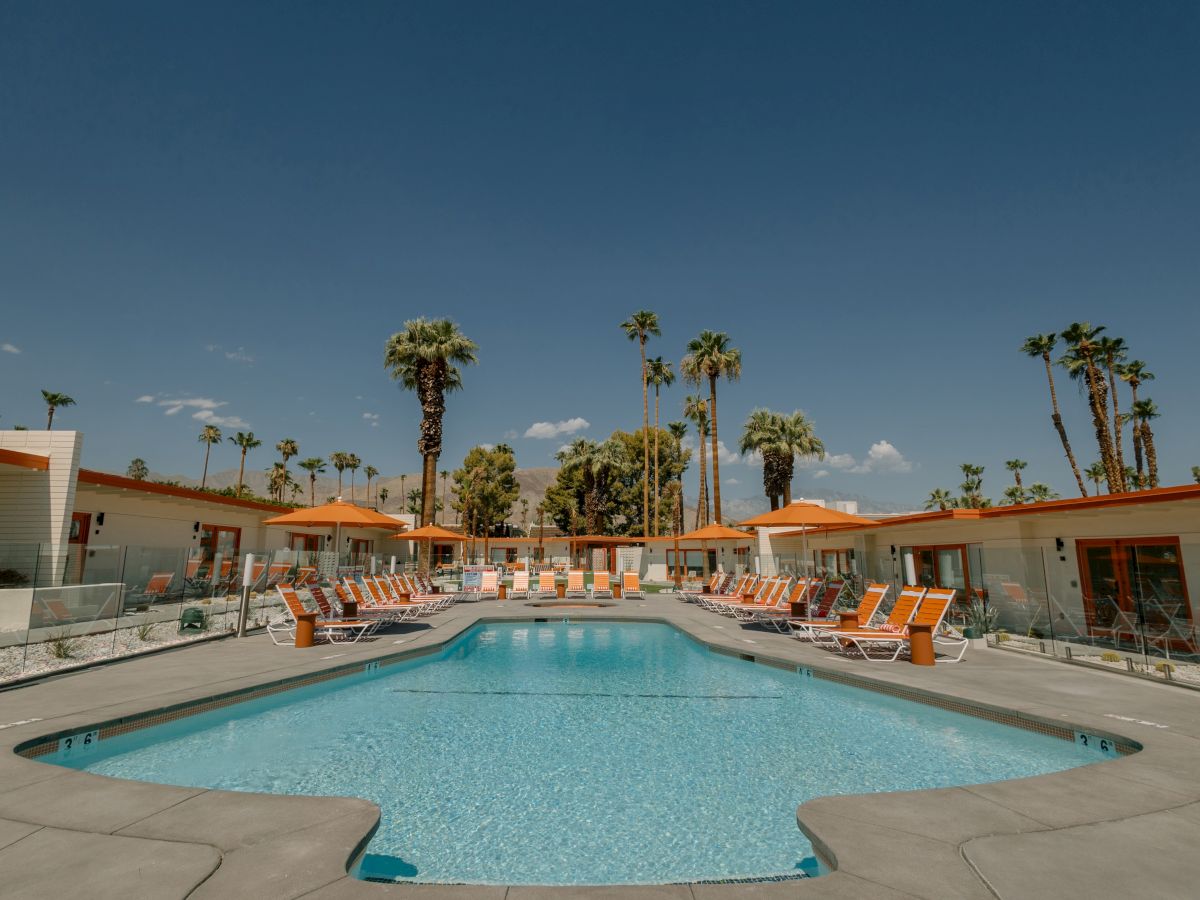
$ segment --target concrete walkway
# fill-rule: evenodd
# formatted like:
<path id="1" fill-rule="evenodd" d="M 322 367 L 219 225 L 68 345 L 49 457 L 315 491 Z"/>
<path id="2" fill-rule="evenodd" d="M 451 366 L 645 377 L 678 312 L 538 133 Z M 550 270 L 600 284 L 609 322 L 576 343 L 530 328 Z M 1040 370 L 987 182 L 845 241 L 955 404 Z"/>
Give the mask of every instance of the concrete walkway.
<path id="1" fill-rule="evenodd" d="M 366 644 L 298 650 L 273 646 L 265 636 L 220 641 L 57 678 L 0 694 L 0 894 L 7 898 L 56 898 L 84 893 L 91 898 L 400 898 L 537 900 L 541 898 L 888 898 L 1179 897 L 1200 895 L 1200 694 L 996 650 L 971 651 L 963 663 L 928 668 L 847 660 L 778 635 L 749 629 L 661 594 L 596 611 L 530 609 L 521 601 L 464 604 Z M 762 884 L 575 888 L 379 885 L 348 878 L 347 867 L 372 837 L 379 809 L 367 801 L 232 793 L 115 780 L 24 759 L 11 749 L 35 738 L 139 713 L 445 642 L 481 618 L 556 618 L 561 616 L 668 620 L 706 643 L 757 656 L 953 697 L 1139 742 L 1145 749 L 1131 756 L 1037 778 L 921 792 L 821 798 L 799 807 L 798 822 L 834 873 L 817 879 Z"/>

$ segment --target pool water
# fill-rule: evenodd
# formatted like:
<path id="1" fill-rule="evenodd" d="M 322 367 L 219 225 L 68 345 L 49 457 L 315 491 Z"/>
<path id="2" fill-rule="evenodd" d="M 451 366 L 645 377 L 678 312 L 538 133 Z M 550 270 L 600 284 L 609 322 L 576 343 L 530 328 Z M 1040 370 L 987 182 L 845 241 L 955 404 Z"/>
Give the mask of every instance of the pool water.
<path id="1" fill-rule="evenodd" d="M 796 807 L 821 795 L 916 789 L 1001 780 L 1061 770 L 1098 760 L 1074 743 L 713 653 L 670 626 L 645 623 L 560 623 L 479 625 L 434 655 L 106 739 L 85 755 L 59 761 L 91 772 L 132 779 L 230 790 L 362 797 L 378 803 L 383 818 L 361 864 L 360 876 L 418 881 L 512 884 L 637 884 L 795 875 L 810 871 L 812 848 L 795 825 Z"/>

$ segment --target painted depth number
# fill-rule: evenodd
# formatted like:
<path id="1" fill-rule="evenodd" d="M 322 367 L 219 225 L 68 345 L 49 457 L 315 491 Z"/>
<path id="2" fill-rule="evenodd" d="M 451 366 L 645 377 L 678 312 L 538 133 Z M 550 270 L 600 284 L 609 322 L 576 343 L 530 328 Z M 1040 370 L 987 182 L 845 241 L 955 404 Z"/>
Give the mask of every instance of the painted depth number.
<path id="1" fill-rule="evenodd" d="M 93 748 L 100 741 L 100 734 L 98 728 L 90 731 L 64 737 L 59 740 L 59 752 L 64 755 L 69 755 L 73 752 L 80 752 L 84 750 Z"/>
<path id="2" fill-rule="evenodd" d="M 1104 756 L 1114 758 L 1119 755 L 1115 743 L 1112 739 L 1077 731 L 1075 735 L 1075 741 L 1077 745 L 1099 753 Z"/>

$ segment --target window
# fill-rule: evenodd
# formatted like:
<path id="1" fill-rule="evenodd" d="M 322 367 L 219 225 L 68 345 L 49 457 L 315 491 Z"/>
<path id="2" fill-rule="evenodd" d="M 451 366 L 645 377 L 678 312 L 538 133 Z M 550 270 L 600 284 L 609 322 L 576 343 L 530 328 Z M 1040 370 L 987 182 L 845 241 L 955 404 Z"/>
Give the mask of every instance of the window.
<path id="1" fill-rule="evenodd" d="M 349 552 L 352 557 L 360 557 L 370 555 L 373 542 L 369 539 L 351 538 L 349 544 Z"/>
<path id="2" fill-rule="evenodd" d="M 317 552 L 320 548 L 321 535 L 296 533 L 289 533 L 289 543 L 290 549 L 297 551 L 310 552 Z"/>
<path id="3" fill-rule="evenodd" d="M 969 580 L 969 572 L 965 545 L 944 545 L 940 546 L 909 547 L 901 548 L 906 583 L 932 588 L 953 588 L 957 590 L 959 599 L 965 599 Z"/>
<path id="4" fill-rule="evenodd" d="M 202 524 L 200 542 L 203 561 L 211 561 L 219 554 L 223 560 L 232 560 L 237 557 L 240 547 L 241 528 L 207 524 Z"/>
<path id="5" fill-rule="evenodd" d="M 1196 638 L 1177 538 L 1140 538 L 1136 539 L 1088 540 L 1077 541 L 1086 623 L 1091 636 L 1111 639 L 1116 645 L 1124 640 L 1135 643 L 1142 637 L 1160 646 L 1167 645 L 1172 649 L 1196 652 Z"/>
<path id="6" fill-rule="evenodd" d="M 682 566 L 684 577 L 694 577 L 702 575 L 704 570 L 704 550 L 681 550 L 680 555 L 680 562 Z M 668 575 L 673 576 L 676 569 L 675 550 L 669 549 L 666 553 Z M 717 572 L 716 550 L 708 550 L 708 573 Z"/>

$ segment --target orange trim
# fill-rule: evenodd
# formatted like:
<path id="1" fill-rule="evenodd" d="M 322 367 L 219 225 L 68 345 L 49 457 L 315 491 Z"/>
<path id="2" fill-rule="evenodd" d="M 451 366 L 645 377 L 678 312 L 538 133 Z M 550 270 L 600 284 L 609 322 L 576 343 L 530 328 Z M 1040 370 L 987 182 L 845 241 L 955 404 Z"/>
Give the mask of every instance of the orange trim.
<path id="1" fill-rule="evenodd" d="M 230 497 L 178 486 L 160 484 L 132 479 L 127 477 L 81 468 L 78 473 L 78 483 L 138 491 L 243 508 L 276 513 L 292 512 L 294 507 L 287 507 L 256 501 Z"/>
<path id="2" fill-rule="evenodd" d="M 49 457 L 20 451 L 5 449 L 0 449 L 0 463 L 46 472 L 49 468 Z"/>

